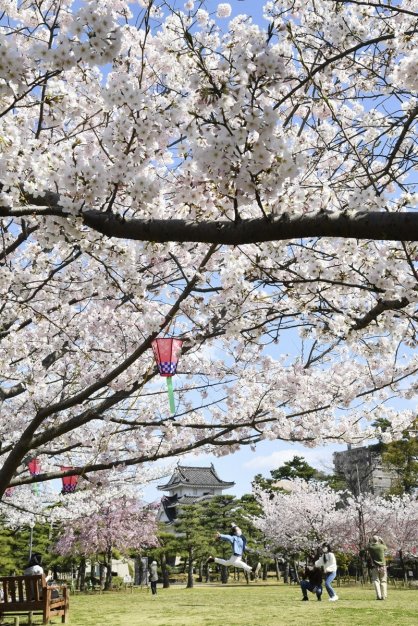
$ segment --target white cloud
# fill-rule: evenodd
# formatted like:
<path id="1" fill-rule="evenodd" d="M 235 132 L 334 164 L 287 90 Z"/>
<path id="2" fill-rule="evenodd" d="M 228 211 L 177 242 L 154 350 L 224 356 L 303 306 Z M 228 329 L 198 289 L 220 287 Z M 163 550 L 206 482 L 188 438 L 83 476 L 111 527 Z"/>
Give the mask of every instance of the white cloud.
<path id="1" fill-rule="evenodd" d="M 243 467 L 262 472 L 269 470 L 276 469 L 281 466 L 286 462 L 292 460 L 295 455 L 303 457 L 311 466 L 322 471 L 331 472 L 333 468 L 333 462 L 332 455 L 335 450 L 334 447 L 313 449 L 290 447 L 275 451 L 268 455 L 258 456 L 246 462 Z"/>

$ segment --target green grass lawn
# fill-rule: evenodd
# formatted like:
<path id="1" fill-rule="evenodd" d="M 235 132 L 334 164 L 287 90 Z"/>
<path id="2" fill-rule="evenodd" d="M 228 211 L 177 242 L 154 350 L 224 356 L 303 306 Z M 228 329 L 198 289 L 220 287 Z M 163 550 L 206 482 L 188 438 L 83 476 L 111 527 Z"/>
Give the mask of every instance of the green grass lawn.
<path id="1" fill-rule="evenodd" d="M 336 587 L 340 600 L 331 604 L 325 595 L 324 600 L 318 603 L 312 593 L 309 602 L 300 602 L 301 595 L 297 586 L 257 583 L 238 585 L 231 583 L 227 585 L 213 585 L 197 586 L 191 590 L 176 586 L 166 590 L 159 588 L 158 595 L 153 597 L 147 589 L 99 594 L 70 596 L 70 622 L 72 626 L 365 626 L 418 626 L 418 590 L 389 588 L 389 599 L 384 602 L 375 601 L 372 587 Z M 53 623 L 60 624 L 59 618 L 55 618 Z M 3 624 L 12 624 L 9 618 Z M 36 617 L 36 623 L 40 624 L 40 618 Z M 26 622 L 21 617 L 21 624 Z"/>

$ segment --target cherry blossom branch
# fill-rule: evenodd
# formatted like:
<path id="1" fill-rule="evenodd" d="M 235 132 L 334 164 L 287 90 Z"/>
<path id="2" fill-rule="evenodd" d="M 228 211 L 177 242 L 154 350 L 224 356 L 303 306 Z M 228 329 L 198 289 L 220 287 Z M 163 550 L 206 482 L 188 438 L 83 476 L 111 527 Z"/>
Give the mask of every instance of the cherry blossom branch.
<path id="1" fill-rule="evenodd" d="M 286 214 L 276 219 L 255 219 L 243 220 L 237 223 L 223 220 L 194 222 L 176 219 L 166 220 L 161 219 L 147 220 L 132 219 L 123 221 L 116 216 L 94 211 L 85 211 L 82 216 L 86 225 L 107 236 L 146 241 L 165 242 L 171 241 L 213 243 L 236 246 L 245 244 L 272 241 L 282 241 L 301 238 L 320 237 L 352 238 L 361 240 L 418 241 L 418 212 L 386 213 L 376 211 L 307 214 L 303 216 L 291 216 Z"/>

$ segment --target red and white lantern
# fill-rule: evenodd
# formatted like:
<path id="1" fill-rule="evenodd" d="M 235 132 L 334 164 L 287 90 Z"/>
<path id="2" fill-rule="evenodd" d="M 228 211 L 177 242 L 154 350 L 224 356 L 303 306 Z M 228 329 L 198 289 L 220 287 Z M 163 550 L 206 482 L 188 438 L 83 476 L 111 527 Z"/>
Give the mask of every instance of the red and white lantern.
<path id="1" fill-rule="evenodd" d="M 29 461 L 27 465 L 31 476 L 36 476 L 40 474 L 41 472 L 41 465 L 39 459 L 34 457 Z"/>
<path id="2" fill-rule="evenodd" d="M 77 475 L 72 475 L 70 476 L 66 476 L 62 477 L 62 493 L 73 493 L 75 490 L 78 482 L 79 476 Z M 61 466 L 61 471 L 66 472 L 70 470 L 75 469 L 71 466 Z"/>
<path id="3" fill-rule="evenodd" d="M 176 372 L 178 363 L 182 348 L 183 340 L 171 338 L 159 338 L 152 341 L 152 346 L 156 362 L 160 375 L 164 377 L 172 377 Z"/>
<path id="4" fill-rule="evenodd" d="M 156 362 L 160 375 L 166 378 L 170 410 L 171 414 L 174 415 L 176 411 L 173 388 L 172 379 L 177 370 L 177 367 L 182 348 L 183 340 L 171 338 L 158 338 L 153 340 L 152 345 Z"/>

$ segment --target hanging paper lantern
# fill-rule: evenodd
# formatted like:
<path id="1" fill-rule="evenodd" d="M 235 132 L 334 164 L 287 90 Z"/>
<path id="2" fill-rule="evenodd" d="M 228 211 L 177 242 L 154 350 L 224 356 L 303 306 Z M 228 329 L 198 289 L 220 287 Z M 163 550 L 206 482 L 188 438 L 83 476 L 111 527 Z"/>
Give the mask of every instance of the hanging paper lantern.
<path id="1" fill-rule="evenodd" d="M 175 405 L 172 381 L 172 376 L 176 373 L 178 363 L 182 348 L 183 340 L 171 338 L 159 338 L 152 341 L 152 346 L 158 370 L 161 376 L 166 377 L 169 398 L 170 410 L 173 416 L 175 413 Z"/>
<path id="2" fill-rule="evenodd" d="M 79 476 L 77 475 L 68 476 L 62 477 L 62 493 L 71 493 L 75 491 L 78 482 Z M 65 472 L 74 469 L 72 466 L 61 466 L 61 471 Z"/>
<path id="3" fill-rule="evenodd" d="M 36 476 L 40 474 L 41 472 L 41 465 L 39 459 L 38 459 L 34 457 L 28 463 L 28 468 L 31 475 L 32 476 Z"/>
<path id="4" fill-rule="evenodd" d="M 172 377 L 176 372 L 178 362 L 181 352 L 183 341 L 179 339 L 169 338 L 159 338 L 152 341 L 152 346 L 155 358 L 160 375 L 166 377 Z"/>

